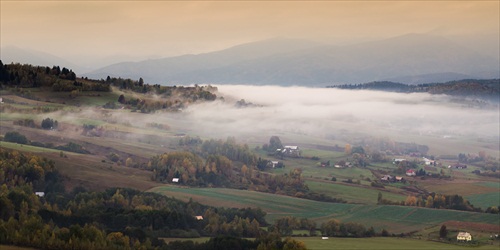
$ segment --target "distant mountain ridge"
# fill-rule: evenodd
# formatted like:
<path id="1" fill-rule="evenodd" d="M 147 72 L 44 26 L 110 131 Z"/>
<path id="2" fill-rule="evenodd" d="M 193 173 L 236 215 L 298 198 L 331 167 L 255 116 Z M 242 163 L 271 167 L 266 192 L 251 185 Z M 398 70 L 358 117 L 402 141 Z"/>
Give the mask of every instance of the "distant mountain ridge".
<path id="1" fill-rule="evenodd" d="M 209 72 L 205 77 L 210 78 L 210 72 L 218 72 L 222 68 L 227 67 L 245 61 L 249 61 L 267 57 L 273 55 L 281 54 L 305 49 L 320 46 L 320 43 L 297 39 L 284 39 L 276 38 L 262 41 L 238 45 L 224 50 L 194 55 L 190 54 L 180 56 L 134 62 L 125 62 L 110 65 L 89 73 L 85 75 L 94 78 L 104 78 L 108 76 L 134 78 L 142 77 L 145 81 L 159 84 L 164 83 L 170 84 L 183 83 L 201 83 L 201 81 L 189 80 L 189 76 L 193 77 L 193 71 L 205 72 Z"/>
<path id="2" fill-rule="evenodd" d="M 394 92 L 407 93 L 424 92 L 432 94 L 444 94 L 452 96 L 472 97 L 491 100 L 496 102 L 500 102 L 500 79 L 461 79 L 463 80 L 452 81 L 441 83 L 429 83 L 414 85 L 410 85 L 401 83 L 386 81 L 372 82 L 361 84 L 348 84 L 344 85 L 328 86 L 328 88 L 350 89 L 369 90 L 377 90 Z"/>
<path id="3" fill-rule="evenodd" d="M 81 72 L 82 68 L 79 66 L 62 58 L 55 56 L 51 54 L 39 51 L 23 49 L 15 46 L 7 46 L 1 48 L 0 59 L 4 64 L 13 63 L 27 64 L 36 65 L 42 65 L 51 67 L 54 66 L 62 66 L 70 68 L 76 71 Z"/>
<path id="4" fill-rule="evenodd" d="M 386 80 L 395 80 L 410 84 L 417 84 L 427 82 L 440 82 L 468 78 L 483 79 L 500 77 L 500 63 L 498 59 L 480 54 L 442 37 L 417 34 L 409 34 L 389 39 L 352 45 L 336 46 L 316 43 L 303 40 L 283 39 L 273 39 L 241 45 L 219 51 L 196 55 L 188 55 L 136 62 L 129 62 L 114 64 L 86 74 L 86 76 L 94 78 L 121 77 L 136 79 L 141 77 L 147 82 L 161 84 L 230 84 L 322 86 Z"/>

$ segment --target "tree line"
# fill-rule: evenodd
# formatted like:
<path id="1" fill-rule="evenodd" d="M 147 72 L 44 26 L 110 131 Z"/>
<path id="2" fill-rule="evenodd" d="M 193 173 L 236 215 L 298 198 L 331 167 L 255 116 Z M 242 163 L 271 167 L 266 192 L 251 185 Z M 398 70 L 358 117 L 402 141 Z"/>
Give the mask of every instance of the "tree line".
<path id="1" fill-rule="evenodd" d="M 60 92 L 83 91 L 96 91 L 107 92 L 111 91 L 110 85 L 100 81 L 85 79 L 81 78 L 77 78 L 75 73 L 70 69 L 63 67 L 62 69 L 58 66 L 48 67 L 38 66 L 34 66 L 27 64 L 22 64 L 16 63 L 5 65 L 0 60 L 0 83 L 2 86 L 22 88 L 27 88 L 50 87 L 53 91 Z"/>
<path id="2" fill-rule="evenodd" d="M 485 97 L 494 101 L 498 102 L 498 96 L 500 93 L 500 79 L 462 79 L 464 80 L 459 80 L 442 83 L 428 83 L 413 85 L 404 84 L 395 82 L 385 81 L 379 81 L 360 84 L 349 84 L 330 86 L 326 88 L 353 89 L 358 89 L 379 90 L 405 93 L 420 92 L 426 92 L 432 94 L 444 94 L 456 96 L 462 96 Z"/>
<path id="3" fill-rule="evenodd" d="M 389 205 L 414 206 L 431 208 L 438 209 L 448 209 L 464 211 L 483 212 L 483 209 L 475 207 L 461 195 L 454 194 L 454 195 L 437 194 L 433 192 L 433 193 L 421 195 L 419 196 L 409 195 L 404 201 L 396 202 L 384 199 L 381 193 L 379 193 L 378 198 L 378 204 Z M 486 209 L 484 212 L 489 213 L 498 213 L 499 210 L 500 209 L 494 206 Z"/>

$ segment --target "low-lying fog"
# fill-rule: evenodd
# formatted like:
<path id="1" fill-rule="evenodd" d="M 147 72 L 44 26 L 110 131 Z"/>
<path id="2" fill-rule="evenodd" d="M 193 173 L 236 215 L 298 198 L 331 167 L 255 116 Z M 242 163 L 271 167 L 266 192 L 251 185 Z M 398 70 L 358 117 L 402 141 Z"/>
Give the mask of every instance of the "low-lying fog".
<path id="1" fill-rule="evenodd" d="M 220 85 L 218 96 L 223 96 L 225 100 L 190 106 L 174 118 L 182 123 L 185 129 L 201 136 L 220 137 L 234 136 L 239 137 L 262 135 L 267 137 L 274 134 L 293 133 L 324 137 L 334 136 L 342 131 L 359 132 L 375 136 L 382 136 L 398 134 L 427 135 L 444 138 L 457 137 L 499 138 L 499 109 L 481 109 L 443 95 L 432 95 L 425 93 L 406 94 L 374 91 L 347 90 L 320 88 L 263 86 Z M 234 103 L 242 99 L 253 104 L 245 107 L 239 107 Z"/>

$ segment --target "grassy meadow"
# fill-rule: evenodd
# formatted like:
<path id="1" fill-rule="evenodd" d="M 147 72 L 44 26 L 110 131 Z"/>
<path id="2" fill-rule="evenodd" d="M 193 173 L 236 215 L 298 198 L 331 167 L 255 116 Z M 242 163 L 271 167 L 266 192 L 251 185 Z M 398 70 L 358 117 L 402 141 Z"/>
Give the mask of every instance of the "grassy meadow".
<path id="1" fill-rule="evenodd" d="M 320 250 L 343 249 L 347 250 L 352 249 L 361 249 L 384 250 L 432 250 L 437 249 L 444 250 L 448 250 L 471 249 L 471 246 L 464 245 L 450 244 L 440 242 L 407 238 L 391 238 L 393 237 L 385 238 L 381 237 L 371 238 L 330 238 L 326 240 L 323 240 L 319 237 L 294 237 L 294 239 L 304 242 L 308 249 L 313 250 Z M 495 245 L 484 245 L 477 247 L 473 247 L 473 249 L 489 250 L 498 249 L 498 243 Z"/>
<path id="2" fill-rule="evenodd" d="M 206 205 L 243 208 L 248 207 L 259 207 L 268 213 L 267 220 L 272 221 L 277 218 L 285 216 L 291 216 L 314 219 L 318 224 L 334 218 L 347 222 L 358 222 L 368 226 L 372 226 L 378 230 L 386 229 L 393 233 L 404 233 L 419 230 L 449 221 L 460 221 L 494 225 L 500 225 L 500 219 L 498 215 L 450 210 L 442 210 L 400 206 L 386 206 L 329 203 L 284 196 L 244 190 L 235 190 L 219 188 L 187 188 L 172 186 L 163 186 L 154 188 L 147 191 L 178 198 L 187 201 L 191 199 Z"/>
<path id="3" fill-rule="evenodd" d="M 348 250 L 353 249 L 388 250 L 433 250 L 437 249 L 448 250 L 472 249 L 487 250 L 497 250 L 500 242 L 496 241 L 488 241 L 487 244 L 477 246 L 473 245 L 461 244 L 454 242 L 443 242 L 432 240 L 426 240 L 411 238 L 389 237 L 359 238 L 340 238 L 330 237 L 327 239 L 323 239 L 320 237 L 295 237 L 294 235 L 293 239 L 303 242 L 309 250 L 324 250 L 339 249 Z M 208 241 L 210 239 L 206 237 L 201 237 L 199 238 L 162 238 L 165 242 L 180 241 L 191 241 L 201 243 Z"/>
<path id="4" fill-rule="evenodd" d="M 348 201 L 352 203 L 369 204 L 373 205 L 377 204 L 378 194 L 381 193 L 384 199 L 395 201 L 404 201 L 408 196 L 387 191 L 369 188 L 365 186 L 355 185 L 350 185 L 337 183 L 327 182 L 322 182 L 311 180 L 306 181 L 306 183 L 311 190 L 319 193 L 323 193 L 337 198 L 341 198 Z M 397 189 L 392 188 L 393 192 Z M 391 188 L 387 188 L 385 189 L 391 190 Z"/>

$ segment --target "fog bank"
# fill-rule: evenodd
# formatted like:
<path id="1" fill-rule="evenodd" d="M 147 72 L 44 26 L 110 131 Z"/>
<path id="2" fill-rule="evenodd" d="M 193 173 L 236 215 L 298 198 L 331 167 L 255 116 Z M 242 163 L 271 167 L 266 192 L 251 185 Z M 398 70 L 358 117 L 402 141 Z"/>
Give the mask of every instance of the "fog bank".
<path id="1" fill-rule="evenodd" d="M 460 103 L 448 96 L 423 93 L 406 94 L 375 91 L 296 87 L 224 85 L 218 87 L 220 96 L 225 97 L 223 101 L 193 105 L 184 110 L 181 116 L 176 115 L 175 119 L 183 124 L 185 128 L 201 135 L 214 137 L 235 136 L 269 135 L 283 133 L 295 133 L 321 137 L 335 135 L 343 131 L 364 133 L 375 136 L 385 136 L 392 133 L 403 133 L 417 135 L 427 135 L 445 138 L 467 136 L 493 138 L 499 138 L 499 110 L 490 110 L 468 107 L 465 103 Z M 245 107 L 236 107 L 235 102 L 242 99 L 253 104 Z"/>

